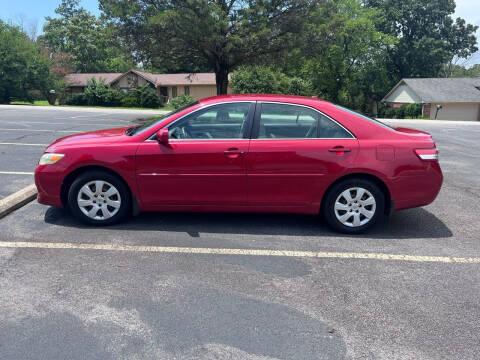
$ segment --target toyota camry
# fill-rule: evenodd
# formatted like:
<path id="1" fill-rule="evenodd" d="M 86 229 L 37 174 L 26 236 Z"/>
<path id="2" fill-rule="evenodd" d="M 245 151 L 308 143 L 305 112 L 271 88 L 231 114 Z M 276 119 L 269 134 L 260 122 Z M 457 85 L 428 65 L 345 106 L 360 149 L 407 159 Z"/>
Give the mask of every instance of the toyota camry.
<path id="1" fill-rule="evenodd" d="M 353 234 L 364 232 L 392 211 L 427 205 L 435 199 L 441 187 L 443 177 L 438 161 L 438 151 L 429 133 L 401 127 L 395 128 L 332 103 L 313 98 L 276 95 L 226 95 L 204 99 L 155 121 L 140 125 L 83 133 L 58 139 L 46 149 L 35 172 L 38 200 L 41 204 L 69 208 L 78 219 L 93 225 L 108 225 L 143 211 L 193 211 L 299 213 L 320 215 L 336 231 Z"/>

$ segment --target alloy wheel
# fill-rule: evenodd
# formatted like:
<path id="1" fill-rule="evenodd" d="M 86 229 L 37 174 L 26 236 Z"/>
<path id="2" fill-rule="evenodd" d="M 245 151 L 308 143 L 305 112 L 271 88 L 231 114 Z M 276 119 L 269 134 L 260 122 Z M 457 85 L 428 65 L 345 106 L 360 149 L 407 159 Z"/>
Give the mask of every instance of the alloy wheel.
<path id="1" fill-rule="evenodd" d="M 334 204 L 335 217 L 344 225 L 352 228 L 362 226 L 366 224 L 374 217 L 376 209 L 376 201 L 371 192 L 364 188 L 360 187 L 353 187 L 345 190 L 338 196 Z"/>
<path id="2" fill-rule="evenodd" d="M 80 188 L 77 198 L 77 204 L 82 213 L 88 217 L 95 220 L 106 220 L 116 215 L 121 207 L 121 198 L 119 190 L 109 182 L 99 180 L 95 180 L 87 183 Z"/>

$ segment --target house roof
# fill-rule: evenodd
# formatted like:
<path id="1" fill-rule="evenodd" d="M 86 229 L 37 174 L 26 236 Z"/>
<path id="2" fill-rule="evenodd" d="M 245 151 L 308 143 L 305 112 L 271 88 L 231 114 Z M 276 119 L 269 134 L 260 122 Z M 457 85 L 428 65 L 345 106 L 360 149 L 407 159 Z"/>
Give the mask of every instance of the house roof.
<path id="1" fill-rule="evenodd" d="M 119 77 L 123 73 L 85 73 L 81 74 L 73 73 L 65 76 L 65 81 L 68 86 L 87 86 L 89 80 L 94 78 L 97 82 L 101 79 L 105 80 L 105 84 L 108 85 L 114 80 Z"/>
<path id="2" fill-rule="evenodd" d="M 153 84 L 158 86 L 187 85 L 216 85 L 215 73 L 192 73 L 170 74 L 156 74 L 135 70 L 131 70 L 125 73 L 98 73 L 72 74 L 66 75 L 65 79 L 68 86 L 87 86 L 88 80 L 93 79 L 97 80 L 104 79 L 107 86 L 117 81 L 124 76 L 131 72 L 135 73 Z"/>
<path id="3" fill-rule="evenodd" d="M 399 86 L 404 85 L 408 86 L 421 100 L 424 103 L 433 103 L 437 102 L 441 103 L 454 102 L 480 102 L 480 78 L 405 78 L 400 81 L 384 98 L 382 101 L 388 101 L 388 99 Z"/>

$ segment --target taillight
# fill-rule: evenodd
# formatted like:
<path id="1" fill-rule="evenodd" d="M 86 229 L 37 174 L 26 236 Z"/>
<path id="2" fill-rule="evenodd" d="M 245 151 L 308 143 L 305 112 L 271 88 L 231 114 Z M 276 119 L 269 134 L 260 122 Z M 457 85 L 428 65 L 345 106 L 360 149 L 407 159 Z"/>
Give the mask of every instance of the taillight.
<path id="1" fill-rule="evenodd" d="M 421 160 L 426 161 L 438 161 L 438 151 L 436 148 L 432 148 L 430 149 L 415 149 L 414 151 L 415 153 Z"/>

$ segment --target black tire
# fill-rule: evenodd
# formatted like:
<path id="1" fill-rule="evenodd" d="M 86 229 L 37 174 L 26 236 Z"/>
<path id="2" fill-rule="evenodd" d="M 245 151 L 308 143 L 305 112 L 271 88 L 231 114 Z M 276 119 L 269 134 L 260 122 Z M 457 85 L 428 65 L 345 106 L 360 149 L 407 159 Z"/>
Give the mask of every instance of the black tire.
<path id="1" fill-rule="evenodd" d="M 131 195 L 127 186 L 116 176 L 104 171 L 94 170 L 82 174 L 77 177 L 69 188 L 68 195 L 68 205 L 73 215 L 78 219 L 86 224 L 100 226 L 109 225 L 117 223 L 123 219 L 128 215 L 131 205 Z M 108 200 L 118 200 L 118 196 L 120 199 L 120 205 L 117 211 L 110 217 L 102 219 L 104 213 L 102 209 L 100 208 L 97 213 L 99 217 L 98 219 L 87 216 L 81 209 L 77 199 L 82 188 L 93 181 L 103 181 L 105 185 L 104 189 L 111 189 L 110 184 L 117 190 L 119 195 L 115 195 Z M 106 204 L 97 205 L 101 202 L 95 198 L 96 206 L 107 206 L 105 199 L 103 202 Z M 108 211 L 113 213 L 116 208 L 108 205 Z M 90 207 L 84 207 L 85 210 L 92 209 L 93 205 Z"/>
<path id="2" fill-rule="evenodd" d="M 322 202 L 322 213 L 323 217 L 329 226 L 335 231 L 347 234 L 360 234 L 365 232 L 374 226 L 384 216 L 385 202 L 385 198 L 384 194 L 377 184 L 366 179 L 358 178 L 350 178 L 339 182 L 332 187 L 325 196 Z M 365 210 L 370 210 L 374 209 L 373 215 L 364 225 L 353 226 L 354 216 L 356 216 L 363 221 L 368 218 L 362 213 L 360 201 L 356 203 L 352 200 L 351 206 L 347 200 L 345 204 L 350 210 L 340 210 L 336 211 L 335 206 L 337 200 L 347 189 L 360 188 L 367 190 L 375 200 L 375 205 L 363 205 Z M 340 217 L 345 214 L 346 218 L 345 223 L 350 223 L 350 227 L 346 225 L 337 218 L 337 212 Z M 354 197 L 358 194 L 353 190 L 349 193 Z M 353 213 L 349 219 L 347 212 Z M 339 202 L 345 201 L 344 196 Z M 370 196 L 366 192 L 364 196 Z"/>

